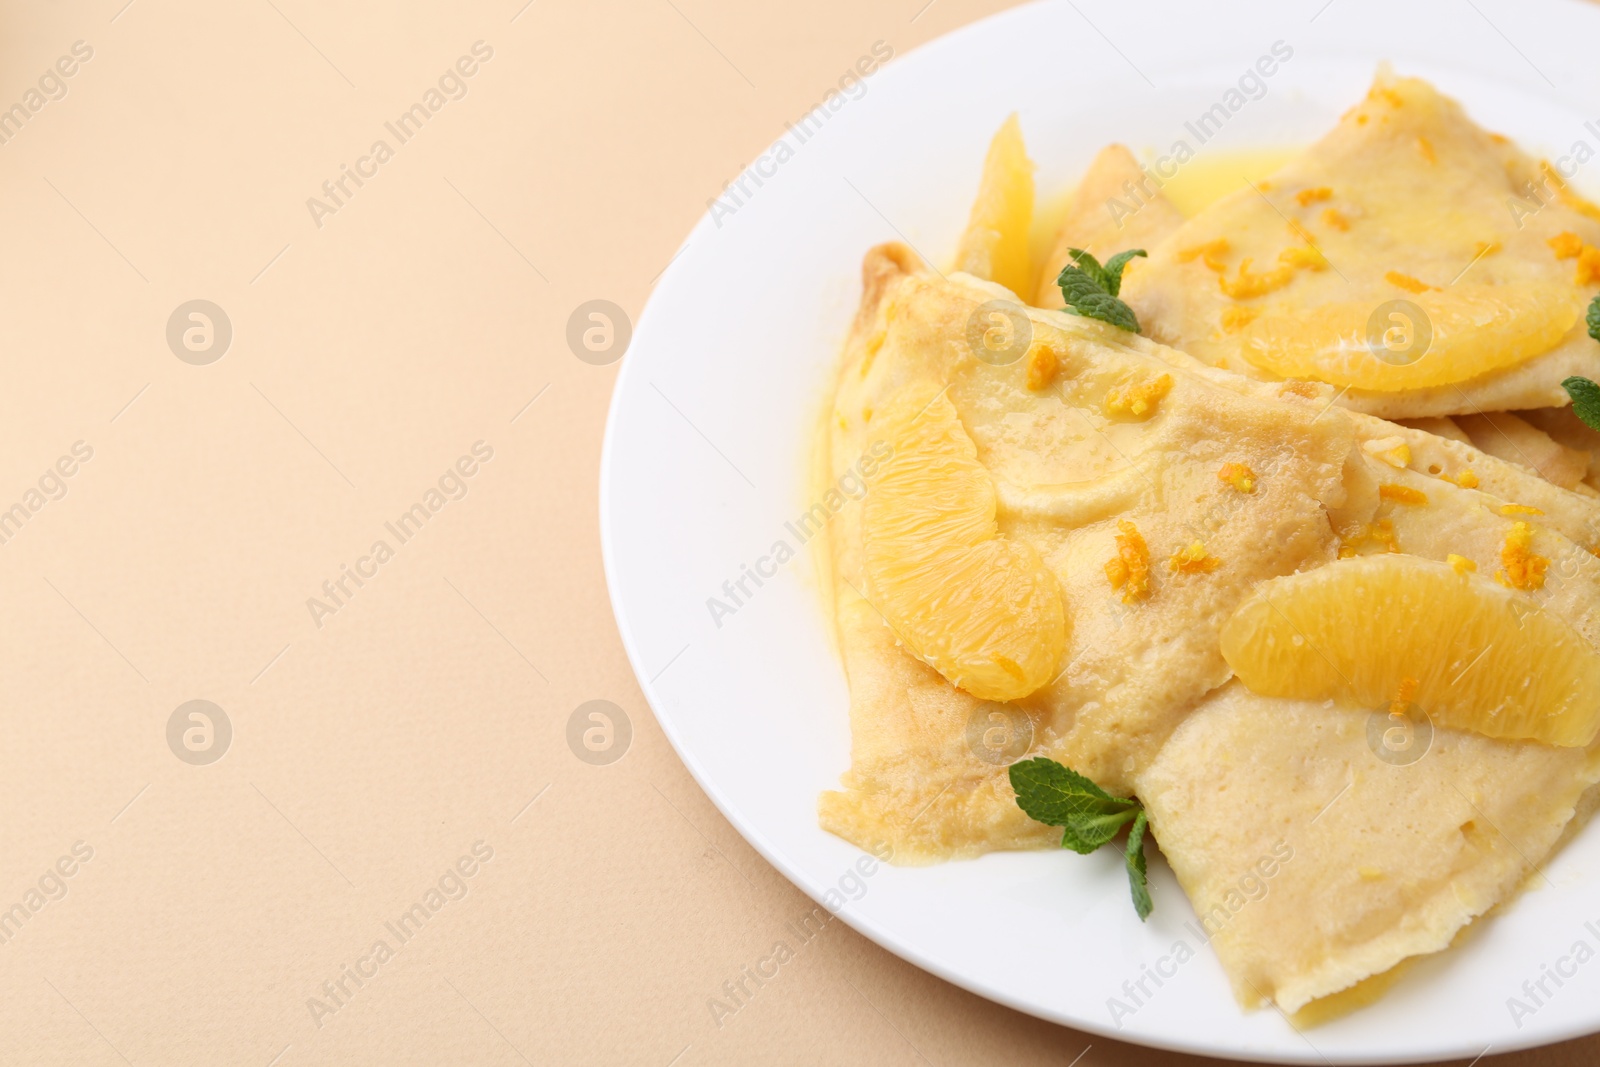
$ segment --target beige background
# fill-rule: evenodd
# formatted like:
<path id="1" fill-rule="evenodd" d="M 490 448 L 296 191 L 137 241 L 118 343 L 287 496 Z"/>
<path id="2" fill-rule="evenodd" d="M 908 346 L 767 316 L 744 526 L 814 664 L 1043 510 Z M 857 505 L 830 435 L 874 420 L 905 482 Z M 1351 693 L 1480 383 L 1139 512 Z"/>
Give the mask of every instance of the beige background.
<path id="1" fill-rule="evenodd" d="M 563 339 L 577 304 L 606 297 L 634 314 L 709 198 L 880 38 L 900 52 L 1004 5 L 964 0 L 749 5 L 719 0 L 551 0 L 391 5 L 277 0 L 8 2 L 0 35 L 0 108 L 19 101 L 78 40 L 94 52 L 0 149 L 0 344 L 0 510 L 20 501 L 28 517 L 1 548 L 0 910 L 22 905 L 0 945 L 0 1064 L 750 1064 L 1199 1064 L 1091 1038 L 1004 1010 L 919 972 L 835 922 L 735 1017 L 714 1026 L 706 1002 L 812 905 L 745 845 L 699 791 L 660 734 L 617 642 L 596 544 L 598 446 L 615 369 L 580 363 Z M 476 844 L 488 853 L 412 939 L 317 1021 L 306 1003 L 355 963 Z M 591 698 L 616 701 L 635 728 L 626 758 L 608 767 L 581 763 L 564 741 L 568 715 Z M 175 307 L 197 297 L 218 303 L 233 325 L 232 346 L 210 366 L 180 362 L 164 336 Z M 192 698 L 219 704 L 235 732 L 223 759 L 194 767 L 168 749 L 167 720 Z M 494 53 L 406 145 L 383 130 L 481 39 Z M 480 440 L 494 453 L 407 544 L 384 530 Z M 319 227 L 305 203 L 381 136 L 396 152 Z M 306 603 L 382 537 L 397 551 L 317 626 Z M 78 441 L 94 455 L 43 499 L 27 493 Z M 1576 1065 L 1600 1054 L 1598 1039 L 1503 1061 Z"/>

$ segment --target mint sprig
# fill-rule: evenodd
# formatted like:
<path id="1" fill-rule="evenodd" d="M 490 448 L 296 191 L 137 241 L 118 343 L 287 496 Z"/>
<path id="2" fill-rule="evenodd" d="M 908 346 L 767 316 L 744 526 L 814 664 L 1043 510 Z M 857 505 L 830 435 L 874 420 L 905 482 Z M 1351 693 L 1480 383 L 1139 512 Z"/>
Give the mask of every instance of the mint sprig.
<path id="1" fill-rule="evenodd" d="M 1592 429 L 1600 431 L 1600 385 L 1589 379 L 1579 376 L 1572 376 L 1560 383 L 1571 399 L 1573 410 L 1580 420 Z M 1586 317 L 1588 332 L 1593 339 L 1600 342 L 1600 294 L 1590 302 Z"/>
<path id="2" fill-rule="evenodd" d="M 1589 379 L 1579 376 L 1572 376 L 1560 383 L 1571 399 L 1573 411 L 1579 419 L 1592 429 L 1600 430 L 1600 385 Z"/>
<path id="3" fill-rule="evenodd" d="M 1146 252 L 1140 248 L 1124 251 L 1113 256 L 1103 265 L 1092 255 L 1083 250 L 1074 248 L 1069 250 L 1072 259 L 1060 272 L 1057 281 L 1068 309 L 1078 315 L 1103 321 L 1126 331 L 1137 333 L 1141 330 L 1133 310 L 1119 298 L 1122 275 L 1127 263 L 1136 256 L 1145 258 Z"/>
<path id="4" fill-rule="evenodd" d="M 1149 819 L 1137 799 L 1113 797 L 1086 777 L 1053 760 L 1041 757 L 1012 764 L 1008 773 L 1020 808 L 1031 818 L 1042 823 L 1063 828 L 1062 847 L 1087 855 L 1113 840 L 1124 825 L 1132 823 L 1124 854 L 1134 906 L 1141 920 L 1147 919 L 1153 907 L 1148 891 L 1147 870 L 1143 846 Z"/>
<path id="5" fill-rule="evenodd" d="M 1571 399 L 1573 411 L 1581 421 L 1591 428 L 1600 431 L 1600 386 L 1592 380 L 1579 376 L 1571 376 L 1560 383 Z M 1590 302 L 1586 317 L 1588 332 L 1593 339 L 1600 342 L 1600 294 Z"/>
<path id="6" fill-rule="evenodd" d="M 1125 861 L 1129 876 L 1130 889 L 1135 909 L 1143 922 L 1154 909 L 1148 890 L 1146 857 L 1142 846 L 1148 826 L 1148 817 L 1142 809 L 1138 813 L 1128 836 L 1125 852 Z"/>

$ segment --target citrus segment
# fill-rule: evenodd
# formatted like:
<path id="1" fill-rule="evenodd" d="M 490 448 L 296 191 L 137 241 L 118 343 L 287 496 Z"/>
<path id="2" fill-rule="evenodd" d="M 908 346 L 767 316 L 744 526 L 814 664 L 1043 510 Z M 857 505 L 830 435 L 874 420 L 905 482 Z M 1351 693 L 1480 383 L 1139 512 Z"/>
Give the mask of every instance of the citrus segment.
<path id="1" fill-rule="evenodd" d="M 1581 307 L 1576 293 L 1517 283 L 1497 286 L 1464 284 L 1382 304 L 1352 301 L 1263 316 L 1250 323 L 1242 332 L 1242 352 L 1253 365 L 1283 377 L 1310 377 L 1336 385 L 1385 392 L 1442 385 L 1462 381 L 1522 363 L 1555 347 L 1577 322 Z"/>
<path id="2" fill-rule="evenodd" d="M 1029 237 L 1034 205 L 1033 165 L 1027 157 L 1018 117 L 1014 113 L 1000 128 L 989 146 L 978 191 L 966 229 L 961 238 L 954 268 L 1003 285 L 1016 293 L 1031 292 Z"/>
<path id="3" fill-rule="evenodd" d="M 1536 740 L 1557 746 L 1580 747 L 1591 743 L 1600 725 L 1600 655 L 1568 623 L 1519 593 L 1452 566 L 1402 554 L 1348 558 L 1314 570 L 1263 582 L 1222 628 L 1222 654 L 1245 686 L 1257 694 L 1302 699 L 1334 699 L 1376 709 L 1386 707 L 1402 684 L 1415 679 L 1413 702 L 1438 724 L 1498 738 Z"/>
<path id="4" fill-rule="evenodd" d="M 874 603 L 908 648 L 957 686 L 982 699 L 1002 701 L 1023 698 L 1054 678 L 1066 646 L 1066 615 L 1058 581 L 1032 546 L 999 537 L 995 488 L 949 399 L 931 387 L 908 390 L 884 416 L 883 432 L 893 449 L 892 458 L 871 477 L 862 512 L 863 563 Z"/>

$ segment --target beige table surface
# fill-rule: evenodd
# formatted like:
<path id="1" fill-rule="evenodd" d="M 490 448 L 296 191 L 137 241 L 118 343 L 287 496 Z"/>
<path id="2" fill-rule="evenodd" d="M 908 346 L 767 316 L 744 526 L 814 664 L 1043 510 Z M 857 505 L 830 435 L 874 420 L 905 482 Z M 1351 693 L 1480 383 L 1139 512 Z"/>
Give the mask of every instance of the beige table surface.
<path id="1" fill-rule="evenodd" d="M 900 52 L 1004 5 L 967 0 L 739 4 L 728 0 L 509 0 L 448 4 L 314 3 L 309 0 L 8 2 L 0 38 L 0 126 L 0 328 L 7 378 L 0 396 L 0 650 L 4 724 L 0 753 L 0 1063 L 98 1065 L 507 1064 L 1199 1064 L 1088 1037 L 1008 1011 L 926 975 L 834 922 L 738 1014 L 714 1023 L 707 1001 L 812 906 L 721 819 L 664 741 L 619 646 L 596 545 L 598 445 L 616 368 L 579 361 L 564 341 L 569 314 L 586 300 L 611 299 L 633 316 L 710 197 L 879 40 Z M 569 716 L 596 698 L 622 707 L 634 731 L 624 759 L 602 767 L 577 759 L 566 740 Z M 1593 1062 L 1600 1039 L 1505 1060 L 1542 1066 Z M 420 102 L 412 127 L 388 129 Z"/>

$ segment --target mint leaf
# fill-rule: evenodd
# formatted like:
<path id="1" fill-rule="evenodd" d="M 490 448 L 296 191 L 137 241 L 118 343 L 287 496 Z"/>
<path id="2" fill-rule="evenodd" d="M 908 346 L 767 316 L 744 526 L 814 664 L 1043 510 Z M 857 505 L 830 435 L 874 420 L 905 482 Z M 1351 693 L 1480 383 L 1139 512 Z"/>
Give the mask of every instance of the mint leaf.
<path id="1" fill-rule="evenodd" d="M 1600 294 L 1591 301 L 1586 318 L 1589 336 L 1600 342 Z"/>
<path id="2" fill-rule="evenodd" d="M 1129 332 L 1138 333 L 1140 328 L 1132 310 L 1122 301 L 1101 291 L 1072 292 L 1066 283 L 1060 283 L 1070 311 L 1078 315 L 1099 320 Z"/>
<path id="3" fill-rule="evenodd" d="M 1106 289 L 1112 296 L 1119 296 L 1123 271 L 1133 257 L 1148 257 L 1143 249 L 1130 249 L 1117 254 L 1107 261 L 1104 267 L 1107 282 Z"/>
<path id="4" fill-rule="evenodd" d="M 1052 760 L 1037 758 L 1013 764 L 1009 771 L 1019 807 L 1036 821 L 1064 828 L 1063 846 L 1083 854 L 1091 853 L 1114 838 L 1123 825 L 1135 818 L 1138 810 L 1138 802 L 1114 797 L 1104 792 L 1089 779 Z"/>
<path id="5" fill-rule="evenodd" d="M 1573 376 L 1564 380 L 1561 384 L 1572 400 L 1573 412 L 1591 429 L 1600 430 L 1600 386 L 1593 381 L 1579 376 Z M 1600 325 L 1597 321 L 1597 308 L 1591 306 L 1590 317 L 1590 332 L 1595 334 Z M 1599 296 L 1596 303 L 1600 304 Z"/>
<path id="6" fill-rule="evenodd" d="M 1063 828 L 1063 847 L 1085 855 L 1110 842 L 1125 824 L 1132 823 L 1125 852 L 1125 858 L 1134 905 L 1142 921 L 1153 910 L 1147 886 L 1143 843 L 1149 820 L 1138 800 L 1112 796 L 1086 777 L 1053 760 L 1041 757 L 1012 764 L 1008 772 L 1020 808 L 1033 820 Z"/>
<path id="7" fill-rule="evenodd" d="M 1129 879 L 1131 894 L 1136 911 L 1142 921 L 1148 918 L 1153 909 L 1153 904 L 1148 891 L 1146 858 L 1142 847 L 1148 824 L 1148 817 L 1141 808 L 1129 833 L 1125 853 L 1125 858 Z"/>
<path id="8" fill-rule="evenodd" d="M 1094 318 L 1130 332 L 1138 333 L 1140 328 L 1133 311 L 1118 298 L 1123 270 L 1133 257 L 1147 255 L 1142 249 L 1129 250 L 1116 254 L 1103 267 L 1095 257 L 1081 249 L 1068 249 L 1073 260 L 1059 273 L 1057 282 L 1069 311 L 1084 317 Z"/>
<path id="9" fill-rule="evenodd" d="M 1082 249 L 1068 248 L 1071 259 L 1069 266 L 1075 266 L 1087 276 L 1096 289 L 1115 295 L 1108 272 L 1093 255 Z M 1120 276 L 1117 285 L 1120 286 Z"/>
<path id="10" fill-rule="evenodd" d="M 1090 854 L 1113 839 L 1124 825 L 1135 818 L 1139 812 L 1136 806 L 1115 812 L 1083 814 L 1064 824 L 1063 846 L 1081 854 Z"/>

